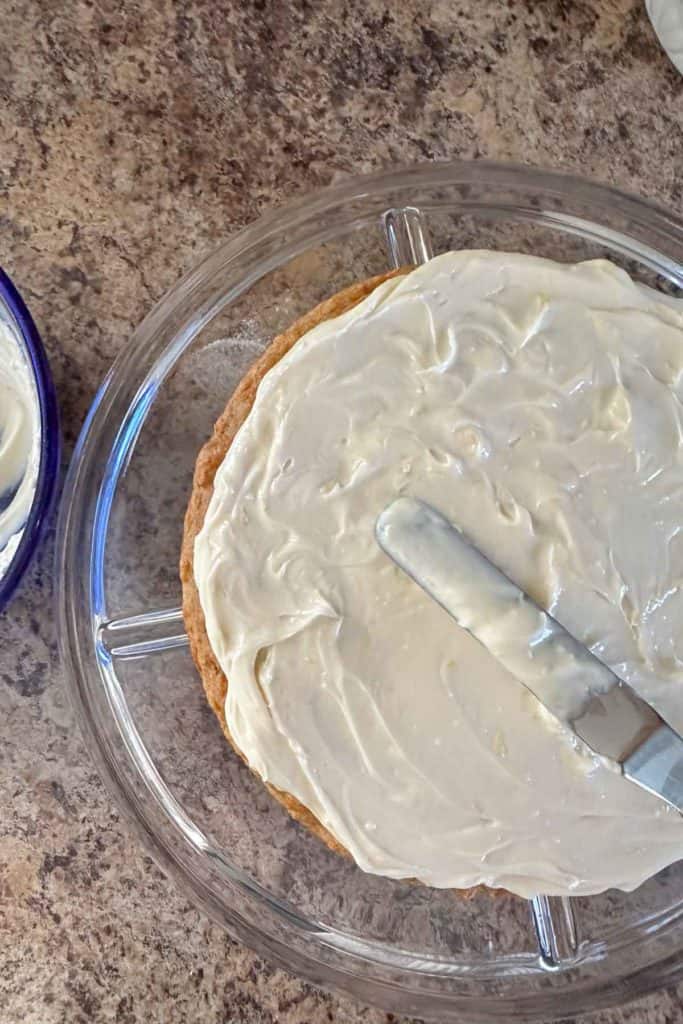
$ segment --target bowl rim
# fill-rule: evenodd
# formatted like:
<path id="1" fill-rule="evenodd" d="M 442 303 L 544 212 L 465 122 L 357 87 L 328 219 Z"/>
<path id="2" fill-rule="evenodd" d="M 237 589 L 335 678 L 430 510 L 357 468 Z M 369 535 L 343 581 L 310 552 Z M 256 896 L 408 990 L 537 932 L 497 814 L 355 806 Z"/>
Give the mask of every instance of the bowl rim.
<path id="1" fill-rule="evenodd" d="M 513 1007 L 505 996 L 483 998 L 447 996 L 423 993 L 433 1006 L 407 1004 L 409 995 L 421 1000 L 423 994 L 368 975 L 354 977 L 348 963 L 329 963 L 320 940 L 316 949 L 295 950 L 273 929 L 218 902 L 211 887 L 188 870 L 183 845 L 187 840 L 165 807 L 143 808 L 139 788 L 144 780 L 136 778 L 138 790 L 124 777 L 111 743 L 102 741 L 102 715 L 89 698 L 88 667 L 78 635 L 76 613 L 70 604 L 72 586 L 77 594 L 86 585 L 76 577 L 76 537 L 91 524 L 82 502 L 90 490 L 99 499 L 115 485 L 109 476 L 102 481 L 90 436 L 107 423 L 142 350 L 142 340 L 153 341 L 143 358 L 157 369 L 159 385 L 190 338 L 210 319 L 203 304 L 194 307 L 190 327 L 183 319 L 184 303 L 202 296 L 201 287 L 229 268 L 244 273 L 241 260 L 266 242 L 282 251 L 281 236 L 289 230 L 299 242 L 308 238 L 306 225 L 343 202 L 351 204 L 392 188 L 399 192 L 410 187 L 479 186 L 483 177 L 491 188 L 539 189 L 545 196 L 585 201 L 594 211 L 602 203 L 609 204 L 611 214 L 627 216 L 633 226 L 634 238 L 609 229 L 587 237 L 597 241 L 612 239 L 616 251 L 638 256 L 642 265 L 666 268 L 667 277 L 683 289 L 683 219 L 655 203 L 582 177 L 527 166 L 487 161 L 442 161 L 352 177 L 273 209 L 235 233 L 181 277 L 150 311 L 121 351 L 97 393 L 83 427 L 69 471 L 58 525 L 57 570 L 63 586 L 57 588 L 60 651 L 70 694 L 82 732 L 105 782 L 154 859 L 197 904 L 236 936 L 287 969 L 296 971 L 318 984 L 342 989 L 370 1002 L 387 999 L 391 1009 L 431 1017 L 490 1020 L 502 1013 L 525 1013 L 527 1019 L 595 1010 L 683 978 L 683 959 L 669 949 L 647 965 L 609 980 L 589 979 L 572 991 L 572 1005 L 566 1005 L 567 990 L 516 999 Z M 150 386 L 152 371 L 135 376 L 136 397 L 117 427 L 119 436 L 134 427 L 133 418 L 144 418 L 156 392 Z M 245 898 L 264 902 L 263 894 L 235 871 L 231 881 Z M 174 340 L 162 348 L 158 338 L 163 325 L 176 319 Z M 161 837 L 154 827 L 162 810 L 166 824 L 177 826 Z M 103 583 L 100 577 L 95 580 L 95 614 Z M 628 249 L 638 235 L 636 227 L 649 241 Z M 570 234 L 572 217 L 556 220 Z M 575 221 L 577 234 L 582 223 L 600 226 L 599 220 Z M 244 289 L 260 277 L 240 279 Z M 111 696 L 107 715 L 117 718 Z"/>
<path id="2" fill-rule="evenodd" d="M 18 329 L 25 348 L 36 389 L 41 429 L 39 463 L 35 490 L 29 513 L 19 543 L 7 569 L 0 579 L 0 612 L 5 608 L 13 595 L 39 544 L 56 492 L 61 446 L 57 397 L 47 355 L 39 332 L 24 300 L 6 271 L 0 266 L 0 303 L 5 306 Z"/>

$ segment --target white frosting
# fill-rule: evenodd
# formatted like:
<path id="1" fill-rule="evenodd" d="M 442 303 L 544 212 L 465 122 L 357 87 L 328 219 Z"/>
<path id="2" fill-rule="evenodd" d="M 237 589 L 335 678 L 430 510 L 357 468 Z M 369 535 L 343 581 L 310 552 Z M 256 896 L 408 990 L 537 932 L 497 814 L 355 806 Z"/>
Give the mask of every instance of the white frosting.
<path id="1" fill-rule="evenodd" d="M 613 885 L 627 890 L 683 855 L 683 820 L 660 800 L 636 788 L 583 748 L 494 657 L 387 559 L 374 540 L 377 514 L 398 494 L 412 495 L 437 506 L 495 564 L 682 730 L 683 720 L 683 305 L 637 285 L 606 260 L 567 266 L 523 255 L 462 251 L 441 256 L 403 278 L 387 281 L 352 311 L 309 332 L 264 378 L 251 411 L 216 475 L 212 499 L 195 547 L 195 574 L 212 649 L 229 680 L 225 715 L 234 741 L 261 777 L 301 800 L 353 855 L 362 869 L 394 877 L 415 877 L 437 887 L 499 886 L 521 894 L 593 894 Z"/>
<path id="2" fill-rule="evenodd" d="M 7 324 L 0 319 L 0 577 L 7 568 L 20 541 L 23 527 L 28 517 L 35 490 L 40 456 L 40 413 L 34 381 L 31 372 L 15 334 Z"/>
<path id="3" fill-rule="evenodd" d="M 562 723 L 568 724 L 581 714 L 591 695 L 605 693 L 619 684 L 616 676 L 593 656 L 497 568 L 435 509 L 409 497 L 401 497 L 390 504 L 378 517 L 376 533 L 384 550 L 472 635 L 517 679 L 530 689 Z"/>

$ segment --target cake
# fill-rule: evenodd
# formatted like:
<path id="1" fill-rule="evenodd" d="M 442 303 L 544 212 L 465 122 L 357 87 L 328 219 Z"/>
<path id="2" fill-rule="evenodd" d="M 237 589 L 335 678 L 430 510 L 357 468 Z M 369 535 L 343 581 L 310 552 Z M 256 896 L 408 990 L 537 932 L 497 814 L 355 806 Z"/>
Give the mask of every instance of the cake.
<path id="1" fill-rule="evenodd" d="M 683 821 L 664 802 L 626 782 L 615 765 L 594 755 L 482 646 L 458 626 L 379 550 L 373 533 L 376 516 L 401 493 L 433 503 L 466 533 L 476 546 L 642 695 L 679 731 L 683 728 L 683 635 L 678 625 L 683 599 L 682 305 L 636 283 L 607 260 L 567 265 L 517 253 L 448 252 L 419 268 L 361 282 L 315 308 L 274 341 L 237 388 L 197 460 L 181 555 L 184 614 L 191 647 L 207 696 L 230 743 L 294 817 L 366 871 L 464 890 L 480 884 L 520 894 L 591 894 L 612 886 L 629 890 L 683 855 Z"/>

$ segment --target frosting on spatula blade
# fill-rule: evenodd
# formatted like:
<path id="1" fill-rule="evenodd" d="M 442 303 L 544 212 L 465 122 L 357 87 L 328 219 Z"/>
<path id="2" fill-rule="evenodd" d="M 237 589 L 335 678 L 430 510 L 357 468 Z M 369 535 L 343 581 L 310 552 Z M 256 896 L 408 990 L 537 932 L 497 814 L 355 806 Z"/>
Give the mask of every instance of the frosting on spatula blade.
<path id="1" fill-rule="evenodd" d="M 630 779 L 683 811 L 683 739 L 661 720 L 657 713 L 497 568 L 431 505 L 405 496 L 391 503 L 379 516 L 376 526 L 377 541 L 388 556 L 452 616 L 457 623 L 473 635 L 510 673 L 533 692 L 549 711 L 574 731 L 596 753 L 623 765 L 625 775 Z M 568 705 L 563 686 L 547 685 L 575 675 L 583 677 L 589 692 L 580 707 Z"/>

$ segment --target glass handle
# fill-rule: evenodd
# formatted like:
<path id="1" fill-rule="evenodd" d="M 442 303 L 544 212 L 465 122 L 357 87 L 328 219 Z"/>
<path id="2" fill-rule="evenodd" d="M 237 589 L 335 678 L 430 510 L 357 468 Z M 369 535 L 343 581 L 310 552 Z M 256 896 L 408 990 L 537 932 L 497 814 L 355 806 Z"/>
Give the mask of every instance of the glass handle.
<path id="1" fill-rule="evenodd" d="M 97 630 L 97 645 L 99 650 L 109 658 L 138 658 L 160 653 L 166 650 L 188 645 L 188 639 L 184 629 L 182 608 L 176 607 L 168 609 L 153 610 L 140 614 L 121 616 L 101 622 Z"/>
<path id="2" fill-rule="evenodd" d="M 432 258 L 433 252 L 424 216 L 420 210 L 414 207 L 391 208 L 385 212 L 382 219 L 391 264 L 394 269 L 407 266 L 423 264 Z"/>
<path id="3" fill-rule="evenodd" d="M 566 897 L 552 897 L 541 895 L 531 899 L 530 908 L 538 942 L 541 963 L 551 970 L 575 962 L 578 950 L 578 930 L 572 902 Z"/>

